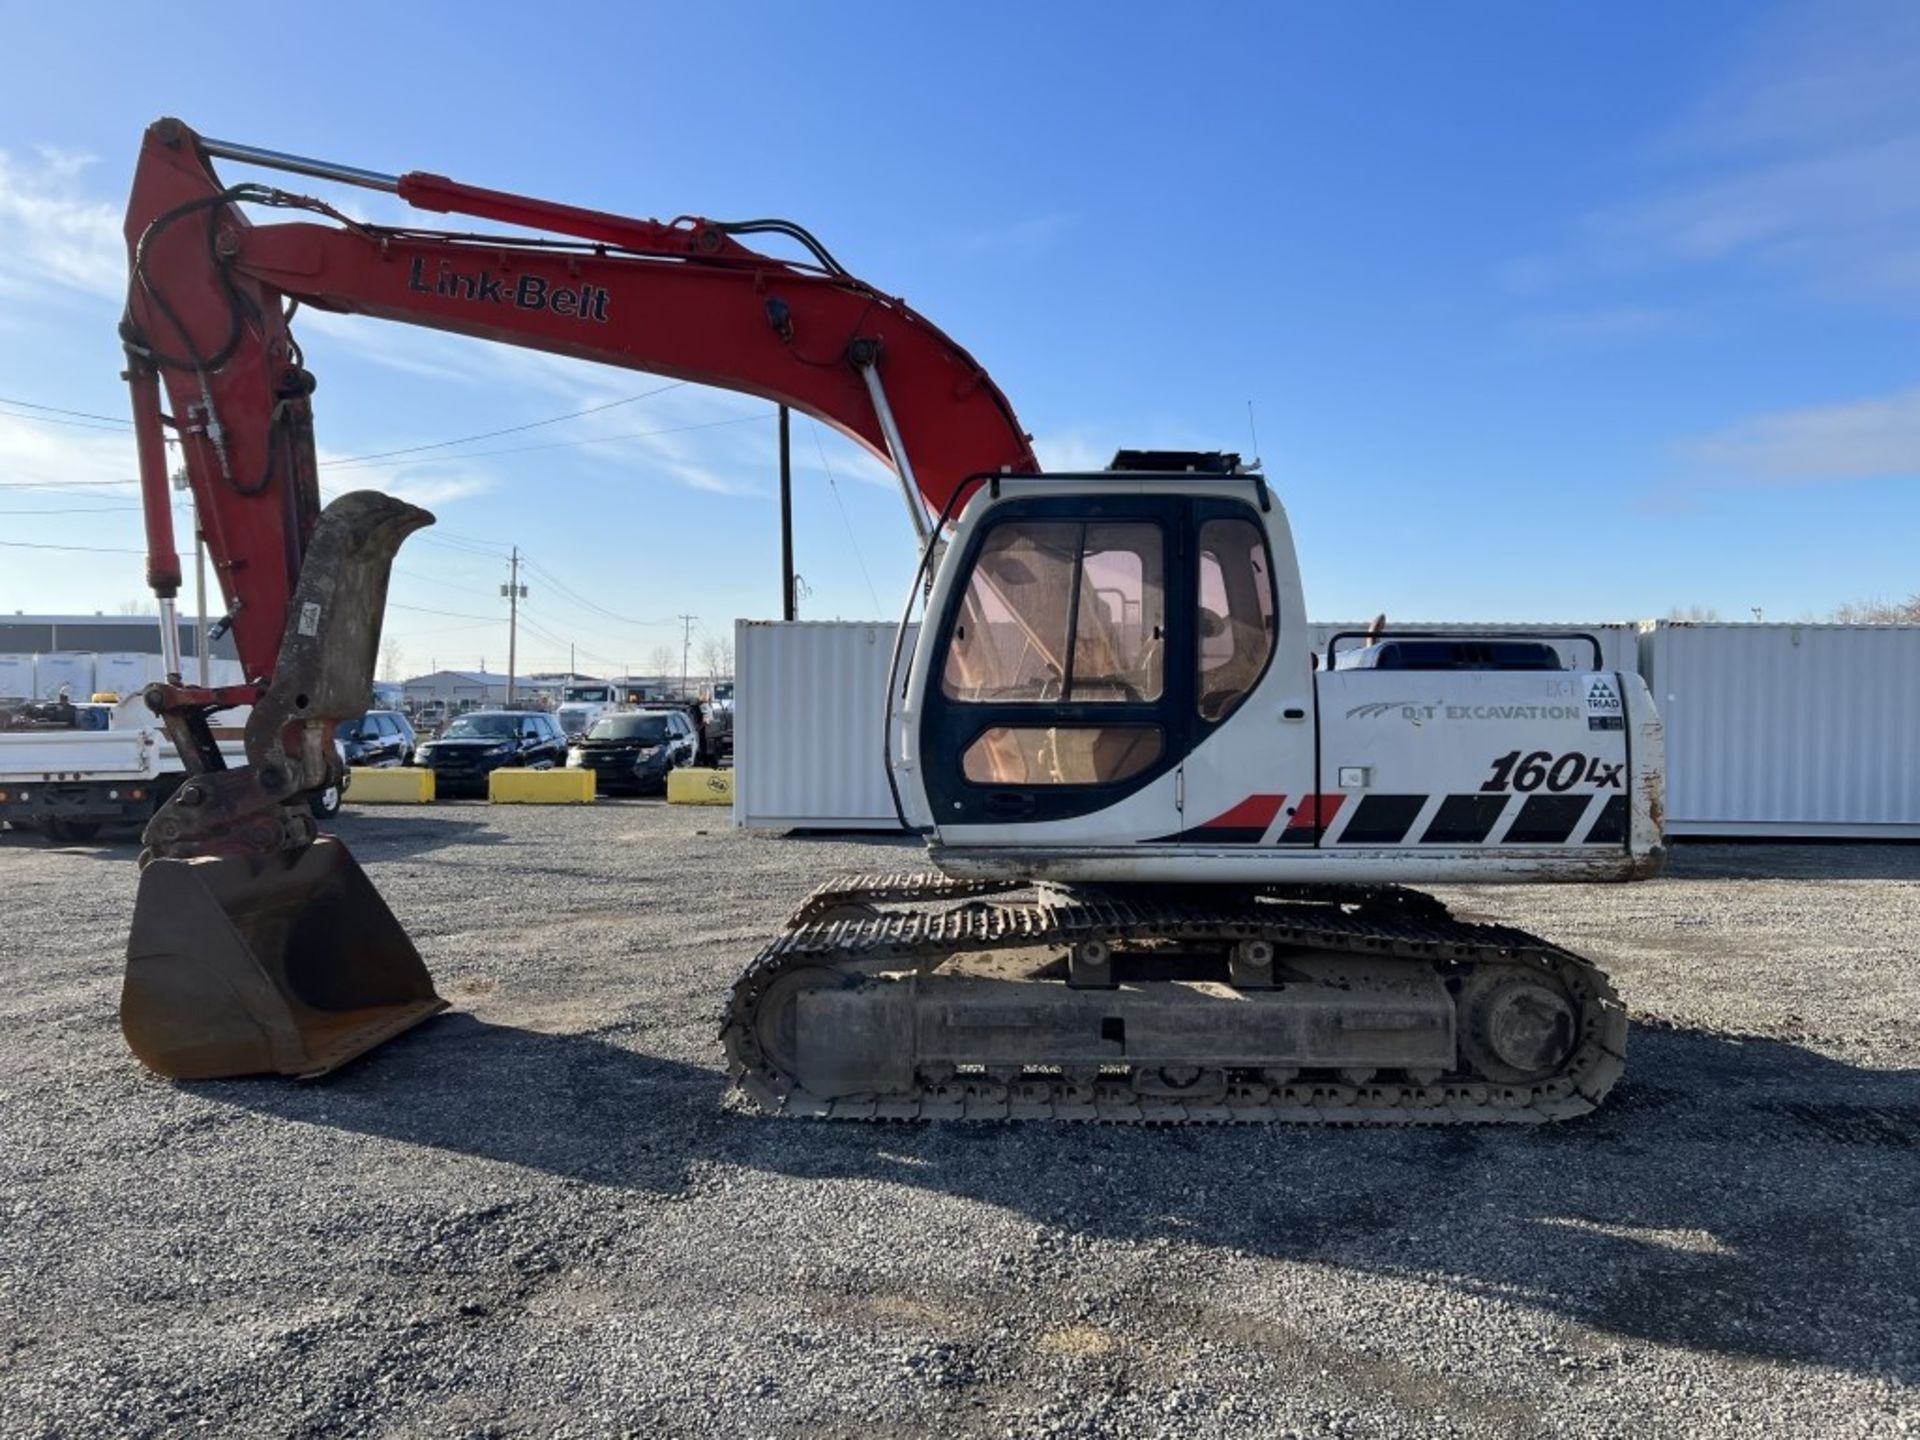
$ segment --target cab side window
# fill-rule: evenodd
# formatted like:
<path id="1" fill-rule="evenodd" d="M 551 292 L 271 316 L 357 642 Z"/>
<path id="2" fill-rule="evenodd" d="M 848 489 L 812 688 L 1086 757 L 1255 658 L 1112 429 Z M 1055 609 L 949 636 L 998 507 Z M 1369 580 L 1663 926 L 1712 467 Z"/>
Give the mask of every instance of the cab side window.
<path id="1" fill-rule="evenodd" d="M 1242 702 L 1264 672 L 1275 647 L 1276 631 L 1271 559 L 1262 529 L 1250 520 L 1229 518 L 1206 521 L 1199 529 L 1198 685 L 1198 713 L 1209 723 L 1222 721 Z"/>

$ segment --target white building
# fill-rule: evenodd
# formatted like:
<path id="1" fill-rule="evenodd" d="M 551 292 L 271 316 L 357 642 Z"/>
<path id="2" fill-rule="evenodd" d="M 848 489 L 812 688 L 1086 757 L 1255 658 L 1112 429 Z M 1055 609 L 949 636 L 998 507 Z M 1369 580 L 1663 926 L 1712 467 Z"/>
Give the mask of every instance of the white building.
<path id="1" fill-rule="evenodd" d="M 406 704 L 413 709 L 437 705 L 452 712 L 503 706 L 507 703 L 508 677 L 503 674 L 479 671 L 442 670 L 403 681 L 400 687 Z"/>

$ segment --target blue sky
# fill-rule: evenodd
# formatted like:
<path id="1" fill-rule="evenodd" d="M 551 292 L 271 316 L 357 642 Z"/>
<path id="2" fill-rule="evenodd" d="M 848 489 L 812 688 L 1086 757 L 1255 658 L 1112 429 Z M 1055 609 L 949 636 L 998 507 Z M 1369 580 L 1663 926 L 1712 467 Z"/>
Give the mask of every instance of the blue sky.
<path id="1" fill-rule="evenodd" d="M 393 171 L 417 169 L 635 215 L 788 215 L 821 236 L 852 270 L 931 315 L 988 365 L 1052 465 L 1096 465 L 1120 445 L 1247 448 L 1251 400 L 1263 459 L 1293 518 L 1314 618 L 1610 619 L 1710 606 L 1726 618 L 1799 618 L 1920 589 L 1920 186 L 1920 7 L 1909 5 L 1094 5 L 602 7 L 593 14 L 471 3 L 282 11 L 206 6 L 192 24 L 161 23 L 151 6 L 8 6 L 0 91 L 0 541 L 138 549 L 131 489 L 20 487 L 132 475 L 131 447 L 116 427 L 51 426 L 14 401 L 118 416 L 119 213 L 143 125 L 175 113 L 207 134 Z M 331 474 L 420 499 L 441 521 L 402 551 L 389 620 L 408 669 L 504 661 L 504 546 L 518 542 L 535 560 L 521 668 L 562 661 L 572 639 L 586 667 L 645 666 L 690 611 L 709 635 L 778 611 L 774 423 L 763 402 L 684 386 L 561 424 Z M 324 460 L 342 459 L 523 424 L 655 390 L 650 378 L 365 320 L 301 316 Z M 887 472 L 833 433 L 796 421 L 799 562 L 809 618 L 893 616 L 912 567 L 911 532 Z M 111 610 L 143 593 L 139 556 L 0 548 L 0 610 Z M 378 222 L 401 217 L 390 197 L 342 191 L 342 204 Z"/>

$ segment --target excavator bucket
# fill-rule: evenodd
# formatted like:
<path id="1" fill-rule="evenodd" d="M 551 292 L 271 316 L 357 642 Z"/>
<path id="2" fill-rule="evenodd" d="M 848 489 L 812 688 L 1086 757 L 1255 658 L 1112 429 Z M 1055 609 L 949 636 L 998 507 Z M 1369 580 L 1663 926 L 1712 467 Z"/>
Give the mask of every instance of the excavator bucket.
<path id="1" fill-rule="evenodd" d="M 122 1031 L 136 1056 L 151 1069 L 175 1080 L 209 1079 L 270 1072 L 309 1077 L 328 1072 L 446 1008 L 413 944 L 361 869 L 338 839 L 324 836 L 300 852 L 261 857 L 154 859 L 141 872 L 121 1004 Z"/>
<path id="2" fill-rule="evenodd" d="M 393 555 L 406 534 L 432 521 L 429 513 L 374 491 L 339 496 L 321 513 L 306 549 L 272 679 L 247 720 L 247 767 L 204 769 L 188 779 L 148 825 L 121 1004 L 122 1029 L 133 1052 L 150 1068 L 173 1079 L 205 1079 L 263 1073 L 310 1076 L 326 1073 L 445 1008 L 404 929 L 339 839 L 316 835 L 303 795 L 336 771 L 330 727 L 366 708 Z"/>

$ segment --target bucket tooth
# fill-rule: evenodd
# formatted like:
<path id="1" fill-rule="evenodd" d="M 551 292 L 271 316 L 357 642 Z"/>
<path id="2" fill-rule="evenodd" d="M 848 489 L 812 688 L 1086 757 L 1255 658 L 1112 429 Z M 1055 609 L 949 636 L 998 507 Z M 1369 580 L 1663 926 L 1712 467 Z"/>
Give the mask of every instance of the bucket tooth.
<path id="1" fill-rule="evenodd" d="M 151 1069 L 175 1080 L 211 1079 L 265 1073 L 305 1076 L 322 1075 L 446 1008 L 412 942 L 362 870 L 337 838 L 323 837 L 302 851 L 252 856 L 153 859 L 141 870 L 121 1005 L 122 1030 L 135 1055 Z"/>

